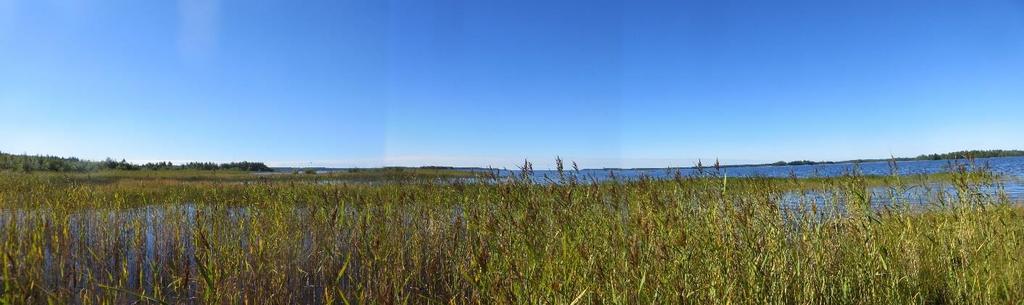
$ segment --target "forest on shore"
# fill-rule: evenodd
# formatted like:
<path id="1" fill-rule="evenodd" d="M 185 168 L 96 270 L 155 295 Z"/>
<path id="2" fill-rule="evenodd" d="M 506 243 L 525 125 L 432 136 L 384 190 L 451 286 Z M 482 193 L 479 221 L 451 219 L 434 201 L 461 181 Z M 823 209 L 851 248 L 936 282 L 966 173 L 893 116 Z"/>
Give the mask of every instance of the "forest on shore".
<path id="1" fill-rule="evenodd" d="M 229 170 L 259 172 L 269 172 L 274 170 L 261 162 L 251 162 L 247 161 L 223 163 L 203 162 L 191 162 L 180 164 L 174 164 L 170 162 L 153 162 L 142 164 L 133 164 L 123 159 L 119 161 L 108 158 L 102 161 L 95 161 L 85 160 L 73 157 L 43 156 L 17 155 L 0 152 L 0 171 L 13 171 L 26 172 L 41 171 L 64 172 L 87 172 L 103 170 L 126 170 L 130 171 L 141 170 Z"/>

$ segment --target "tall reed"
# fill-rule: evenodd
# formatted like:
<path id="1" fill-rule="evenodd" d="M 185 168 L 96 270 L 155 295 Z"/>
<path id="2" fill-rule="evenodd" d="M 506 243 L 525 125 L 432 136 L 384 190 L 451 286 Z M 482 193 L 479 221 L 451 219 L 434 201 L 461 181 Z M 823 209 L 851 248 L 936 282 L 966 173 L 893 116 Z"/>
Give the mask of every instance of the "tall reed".
<path id="1" fill-rule="evenodd" d="M 694 176 L 594 182 L 559 163 L 557 177 L 537 182 L 525 176 L 439 182 L 434 179 L 400 179 L 395 182 L 360 183 L 299 178 L 212 177 L 199 175 L 147 177 L 136 174 L 94 176 L 4 173 L 0 178 L 0 301 L 5 303 L 150 304 L 307 304 L 397 304 L 401 303 L 508 304 L 550 303 L 561 304 L 763 303 L 782 304 L 1007 304 L 1024 299 L 1024 210 L 1004 196 L 987 192 L 992 176 L 961 167 L 944 175 L 920 178 L 848 176 L 824 179 L 727 178 L 711 167 Z M 936 183 L 952 187 L 910 194 L 906 190 L 933 187 Z"/>

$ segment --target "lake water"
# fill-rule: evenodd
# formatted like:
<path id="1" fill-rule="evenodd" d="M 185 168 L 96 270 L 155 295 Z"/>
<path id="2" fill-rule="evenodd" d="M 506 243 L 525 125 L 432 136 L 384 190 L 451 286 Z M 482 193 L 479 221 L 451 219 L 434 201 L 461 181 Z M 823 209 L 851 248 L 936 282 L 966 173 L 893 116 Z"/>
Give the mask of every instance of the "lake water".
<path id="1" fill-rule="evenodd" d="M 888 162 L 884 161 L 875 162 L 809 165 L 776 166 L 768 165 L 755 166 L 727 167 L 721 168 L 721 174 L 733 177 L 787 177 L 794 176 L 802 178 L 815 177 L 834 177 L 850 173 L 856 169 L 863 175 L 891 175 L 891 168 Z M 696 169 L 689 168 L 672 169 L 588 169 L 579 171 L 582 176 L 600 181 L 611 179 L 612 175 L 621 179 L 634 179 L 643 176 L 655 178 L 672 178 L 678 169 L 683 175 L 694 175 L 698 173 Z M 898 173 L 902 175 L 928 174 L 948 172 L 953 163 L 965 164 L 965 161 L 940 160 L 936 161 L 924 160 L 920 161 L 900 161 L 896 163 Z M 974 160 L 976 165 L 990 168 L 995 173 L 1011 177 L 1024 178 L 1024 157 L 1003 157 L 1001 158 L 987 158 Z M 557 172 L 553 170 L 538 170 L 534 172 L 534 179 L 544 180 L 546 176 L 552 178 L 557 177 Z M 710 167 L 705 167 L 705 171 L 715 171 Z M 506 171 L 505 174 L 510 174 L 518 171 Z"/>
<path id="2" fill-rule="evenodd" d="M 797 177 L 801 178 L 822 177 L 836 177 L 856 172 L 862 175 L 890 175 L 893 169 L 887 161 L 832 164 L 775 166 L 771 165 L 727 167 L 720 168 L 718 175 L 732 177 Z M 972 165 L 985 168 L 1004 177 L 1000 183 L 984 188 L 992 193 L 1003 192 L 1011 199 L 1019 202 L 1024 201 L 1024 157 L 977 158 Z M 674 177 L 677 172 L 683 175 L 699 175 L 698 170 L 693 168 L 673 168 L 671 169 L 586 169 L 580 171 L 580 178 L 590 181 L 605 181 L 613 179 L 628 180 L 644 177 L 659 179 L 668 179 Z M 933 174 L 947 172 L 958 164 L 967 164 L 964 160 L 955 161 L 951 160 L 896 161 L 896 171 L 901 175 Z M 913 189 L 901 196 L 907 198 L 922 197 L 941 191 L 950 191 L 948 185 L 931 185 Z M 557 180 L 558 174 L 555 170 L 535 170 L 532 176 L 533 180 L 541 183 Z M 881 204 L 885 204 L 885 195 L 889 190 L 877 188 L 871 191 Z M 518 174 L 518 171 L 501 171 L 502 175 Z M 705 167 L 703 172 L 708 173 L 716 171 L 711 167 Z M 806 197 L 807 193 L 798 197 Z"/>

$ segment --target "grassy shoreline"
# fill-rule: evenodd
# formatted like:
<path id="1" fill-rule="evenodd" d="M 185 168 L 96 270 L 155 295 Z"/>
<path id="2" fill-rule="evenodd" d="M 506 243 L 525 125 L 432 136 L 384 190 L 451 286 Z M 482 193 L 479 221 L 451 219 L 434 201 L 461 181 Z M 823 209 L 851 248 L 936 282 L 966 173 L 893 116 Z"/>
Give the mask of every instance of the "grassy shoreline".
<path id="1" fill-rule="evenodd" d="M 113 172 L 94 175 L 0 174 L 0 242 L 3 254 L 1 300 L 11 304 L 77 301 L 84 304 L 179 303 L 403 303 L 584 304 L 689 303 L 862 304 L 1009 303 L 1024 298 L 1024 264 L 1018 258 L 1024 251 L 1024 209 L 1010 201 L 978 191 L 992 176 L 965 170 L 921 177 L 919 182 L 905 177 L 846 177 L 815 179 L 680 177 L 673 179 L 586 183 L 569 178 L 544 185 L 523 180 L 439 183 L 432 179 L 366 183 L 323 184 L 299 174 L 270 178 L 248 174 L 216 173 L 165 175 Z M 947 201 L 919 211 L 900 201 L 885 210 L 870 209 L 870 187 L 911 185 L 945 180 L 962 195 L 935 199 Z M 779 195 L 794 189 L 824 189 L 833 194 L 821 205 L 779 209 Z"/>

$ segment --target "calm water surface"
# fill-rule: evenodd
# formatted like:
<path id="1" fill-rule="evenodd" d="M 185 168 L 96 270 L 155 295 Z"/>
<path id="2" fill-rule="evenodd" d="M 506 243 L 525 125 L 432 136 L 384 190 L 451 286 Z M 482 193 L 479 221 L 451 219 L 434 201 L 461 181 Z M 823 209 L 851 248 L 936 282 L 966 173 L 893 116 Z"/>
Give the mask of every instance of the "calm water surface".
<path id="1" fill-rule="evenodd" d="M 864 175 L 890 175 L 892 170 L 887 161 L 875 162 L 809 165 L 777 166 L 767 165 L 757 166 L 727 167 L 720 169 L 723 174 L 734 177 L 787 177 L 794 176 L 802 178 L 817 177 L 831 177 L 840 176 L 857 170 Z M 696 175 L 698 170 L 690 168 L 677 169 L 593 169 L 581 170 L 581 174 L 587 177 L 593 177 L 599 181 L 611 179 L 612 175 L 618 178 L 625 179 L 638 178 L 642 176 L 657 178 L 672 178 L 678 169 L 683 175 Z M 1019 178 L 1024 178 L 1024 157 L 1005 157 L 1001 158 L 987 158 L 974 160 L 977 166 L 986 166 L 996 173 Z M 920 161 L 897 161 L 897 172 L 902 175 L 929 174 L 947 172 L 955 161 L 945 160 L 932 161 L 927 159 Z M 535 179 L 544 179 L 545 175 L 549 177 L 557 177 L 557 173 L 552 170 L 539 170 L 535 172 Z M 506 175 L 517 171 L 505 171 Z M 704 171 L 715 170 L 706 167 Z M 966 161 L 958 161 L 962 165 Z"/>
<path id="2" fill-rule="evenodd" d="M 797 177 L 801 178 L 824 177 L 835 177 L 857 172 L 863 175 L 890 175 L 893 169 L 887 161 L 810 165 L 777 166 L 767 165 L 758 166 L 724 167 L 719 174 L 731 177 Z M 976 159 L 973 165 L 987 168 L 997 174 L 1004 176 L 1003 181 L 996 185 L 986 187 L 985 190 L 995 193 L 1004 192 L 1012 199 L 1024 202 L 1024 157 L 1002 157 Z M 613 179 L 627 180 L 648 177 L 660 179 L 672 178 L 678 172 L 684 175 L 698 175 L 698 169 L 688 168 L 672 169 L 588 169 L 580 171 L 580 175 L 588 180 L 605 181 Z M 957 164 L 965 164 L 965 161 L 939 160 L 923 160 L 919 161 L 896 161 L 896 171 L 901 175 L 931 174 L 947 172 Z M 924 193 L 934 193 L 939 190 L 949 191 L 949 186 L 933 185 L 919 187 L 909 190 L 906 196 L 922 198 Z M 552 170 L 536 170 L 532 176 L 535 181 L 541 182 L 550 181 L 558 177 L 557 172 Z M 876 198 L 884 198 L 890 191 L 879 187 L 871 191 L 877 194 Z M 502 171 L 503 175 L 517 174 L 519 171 Z M 704 168 L 705 172 L 714 171 L 714 168 Z"/>

